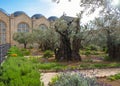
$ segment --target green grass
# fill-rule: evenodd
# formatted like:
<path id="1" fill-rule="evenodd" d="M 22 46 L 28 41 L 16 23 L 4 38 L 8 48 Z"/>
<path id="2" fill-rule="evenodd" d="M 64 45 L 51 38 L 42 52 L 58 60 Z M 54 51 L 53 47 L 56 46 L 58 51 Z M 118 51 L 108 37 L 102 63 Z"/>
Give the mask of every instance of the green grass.
<path id="1" fill-rule="evenodd" d="M 93 55 L 101 57 L 103 57 L 107 54 L 105 52 L 101 51 L 89 50 L 80 50 L 79 54 L 80 52 L 80 55 L 84 55 L 88 56 Z"/>
<path id="2" fill-rule="evenodd" d="M 51 62 L 49 63 L 39 63 L 37 64 L 37 68 L 43 70 L 61 70 L 65 68 L 65 65 L 59 64 L 60 63 Z"/>
<path id="3" fill-rule="evenodd" d="M 107 77 L 107 79 L 112 81 L 119 80 L 120 78 L 120 73 L 118 74 L 117 74 Z"/>
<path id="4" fill-rule="evenodd" d="M 113 68 L 120 67 L 120 63 L 116 63 L 114 62 L 112 63 L 86 63 L 80 64 L 79 68 L 82 69 L 92 69 L 99 68 L 97 69 L 104 68 Z"/>
<path id="5" fill-rule="evenodd" d="M 85 61 L 75 66 L 76 65 L 70 66 L 66 64 L 65 65 L 61 63 L 55 62 L 43 62 L 45 63 L 42 62 L 41 64 L 40 60 L 41 56 L 40 58 L 35 58 L 33 57 L 29 59 L 32 61 L 36 66 L 37 64 L 37 68 L 41 70 L 54 70 L 52 71 L 61 70 L 68 70 L 83 69 L 94 69 L 98 68 L 96 69 L 105 68 L 113 68 L 120 67 L 120 63 L 114 62 L 108 63 L 98 62 L 100 63 L 95 63 L 90 60 L 91 61 Z"/>

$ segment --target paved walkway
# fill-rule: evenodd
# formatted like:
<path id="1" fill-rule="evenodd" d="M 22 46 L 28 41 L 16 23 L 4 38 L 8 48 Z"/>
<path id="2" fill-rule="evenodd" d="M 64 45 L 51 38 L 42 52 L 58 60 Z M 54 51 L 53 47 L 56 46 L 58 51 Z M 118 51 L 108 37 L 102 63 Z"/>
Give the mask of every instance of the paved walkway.
<path id="1" fill-rule="evenodd" d="M 120 73 L 120 68 L 110 68 L 108 69 L 96 69 L 92 70 L 94 69 L 86 70 L 72 71 L 70 72 L 73 73 L 81 73 L 87 75 L 85 76 L 94 77 L 104 77 L 117 74 L 118 73 Z M 57 73 L 53 72 L 54 73 L 42 73 L 42 81 L 43 81 L 45 86 L 48 86 L 49 81 L 50 83 L 51 78 L 52 78 L 56 75 L 60 73 L 61 72 Z"/>

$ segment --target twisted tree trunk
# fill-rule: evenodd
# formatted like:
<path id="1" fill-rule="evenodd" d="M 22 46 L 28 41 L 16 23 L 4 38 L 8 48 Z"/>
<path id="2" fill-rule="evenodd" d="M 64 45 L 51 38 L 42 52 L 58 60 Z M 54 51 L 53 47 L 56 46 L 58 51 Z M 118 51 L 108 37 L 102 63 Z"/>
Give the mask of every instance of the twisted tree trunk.
<path id="1" fill-rule="evenodd" d="M 79 53 L 79 50 L 81 46 L 80 43 L 81 45 L 81 40 L 77 38 L 74 38 L 73 42 L 72 43 L 72 54 L 73 60 L 80 61 L 81 61 L 81 57 Z"/>
<path id="2" fill-rule="evenodd" d="M 108 54 L 110 58 L 110 60 L 113 60 L 120 61 L 120 44 L 115 44 L 113 40 L 112 42 L 112 36 L 111 38 L 110 33 L 111 32 L 107 31 L 107 44 L 108 50 Z"/>
<path id="3" fill-rule="evenodd" d="M 63 34 L 59 32 L 60 36 L 60 48 L 58 48 L 55 52 L 55 54 L 56 60 L 61 61 L 68 61 L 72 60 L 72 53 L 70 40 L 68 36 L 67 31 L 65 31 L 64 34 Z"/>

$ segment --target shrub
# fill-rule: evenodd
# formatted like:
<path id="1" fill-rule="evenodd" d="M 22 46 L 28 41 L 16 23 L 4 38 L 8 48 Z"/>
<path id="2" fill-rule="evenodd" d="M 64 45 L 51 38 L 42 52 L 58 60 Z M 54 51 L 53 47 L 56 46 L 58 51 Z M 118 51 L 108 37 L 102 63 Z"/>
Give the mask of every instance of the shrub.
<path id="1" fill-rule="evenodd" d="M 96 51 L 100 48 L 98 46 L 94 45 L 88 45 L 90 46 L 86 47 L 86 50 L 94 50 Z"/>
<path id="2" fill-rule="evenodd" d="M 44 58 L 49 58 L 53 56 L 53 52 L 50 50 L 46 50 L 43 55 Z"/>
<path id="3" fill-rule="evenodd" d="M 0 86 L 43 86 L 42 82 L 40 80 L 40 76 L 41 76 L 36 66 L 34 64 L 33 65 L 31 61 L 27 60 L 27 58 L 21 57 L 14 58 L 8 57 L 10 58 L 7 58 L 5 62 L 2 64 L 0 72 Z"/>
<path id="4" fill-rule="evenodd" d="M 30 55 L 30 51 L 26 49 L 19 49 L 18 47 L 14 46 L 13 46 L 8 50 L 8 54 L 7 52 L 8 56 L 18 57 L 16 56 L 19 56 Z"/>
<path id="5" fill-rule="evenodd" d="M 0 82 L 0 86 L 5 86 L 3 82 Z"/>
<path id="6" fill-rule="evenodd" d="M 116 74 L 108 77 L 108 80 L 115 81 L 115 80 L 119 80 L 120 78 L 120 73 L 118 74 Z"/>
<path id="7" fill-rule="evenodd" d="M 101 84 L 97 82 L 95 78 L 90 78 L 85 76 L 85 75 L 78 73 L 63 73 L 59 75 L 54 77 L 49 84 L 49 86 L 106 86 L 103 84 L 104 85 L 99 85 Z"/>
<path id="8" fill-rule="evenodd" d="M 8 50 L 8 54 L 7 52 L 8 56 L 10 56 L 14 54 L 16 54 L 18 56 L 23 56 L 23 55 L 20 50 L 20 49 L 15 46 L 13 46 Z"/>
<path id="9" fill-rule="evenodd" d="M 91 53 L 88 49 L 85 53 L 86 56 L 89 56 Z"/>
<path id="10" fill-rule="evenodd" d="M 33 48 L 32 44 L 30 47 L 29 45 L 29 49 L 33 49 Z"/>
<path id="11" fill-rule="evenodd" d="M 92 55 L 99 55 L 99 53 L 95 51 L 94 52 L 93 50 Z"/>
<path id="12" fill-rule="evenodd" d="M 90 45 L 90 49 L 93 50 L 97 51 L 99 48 L 98 46 L 94 45 Z"/>
<path id="13" fill-rule="evenodd" d="M 104 46 L 102 49 L 102 51 L 105 51 L 103 52 L 108 53 L 108 48 Z"/>
<path id="14" fill-rule="evenodd" d="M 112 61 L 114 59 L 112 59 L 107 55 L 105 55 L 104 58 L 105 61 Z"/>
<path id="15" fill-rule="evenodd" d="M 21 49 L 22 54 L 25 56 L 26 56 L 30 55 L 30 51 L 26 49 L 22 48 L 24 49 Z"/>

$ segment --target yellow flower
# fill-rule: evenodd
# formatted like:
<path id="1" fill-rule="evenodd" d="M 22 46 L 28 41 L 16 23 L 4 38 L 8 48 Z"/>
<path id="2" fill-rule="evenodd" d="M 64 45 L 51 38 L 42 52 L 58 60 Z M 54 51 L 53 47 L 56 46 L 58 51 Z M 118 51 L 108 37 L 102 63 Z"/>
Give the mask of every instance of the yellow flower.
<path id="1" fill-rule="evenodd" d="M 17 57 L 17 54 L 11 54 L 12 57 Z"/>

